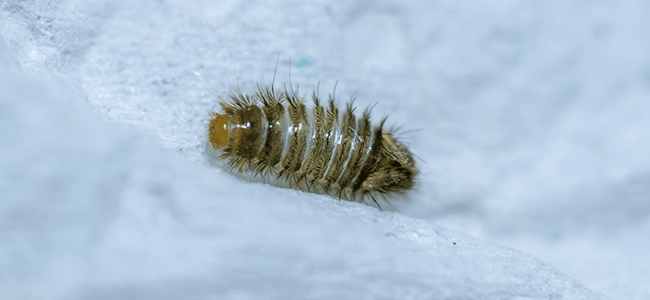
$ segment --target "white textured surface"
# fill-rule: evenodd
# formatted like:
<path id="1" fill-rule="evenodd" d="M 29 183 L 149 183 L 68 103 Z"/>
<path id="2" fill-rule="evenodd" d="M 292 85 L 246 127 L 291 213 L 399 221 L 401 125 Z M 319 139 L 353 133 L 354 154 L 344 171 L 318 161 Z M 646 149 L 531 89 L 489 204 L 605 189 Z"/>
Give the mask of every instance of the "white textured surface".
<path id="1" fill-rule="evenodd" d="M 12 299 L 383 299 L 600 299 L 600 293 L 616 299 L 650 299 L 650 152 L 650 66 L 649 5 L 646 0 L 588 3 L 580 1 L 461 1 L 305 3 L 301 2 L 97 1 L 0 1 L 0 177 L 0 293 Z M 279 83 L 287 81 L 290 58 L 292 83 L 305 93 L 319 82 L 323 96 L 339 81 L 336 93 L 344 99 L 354 94 L 360 107 L 375 104 L 373 121 L 389 115 L 389 123 L 420 130 L 403 134 L 422 161 L 421 183 L 412 208 L 399 214 L 291 190 L 245 182 L 207 165 L 202 144 L 207 111 L 218 107 L 208 80 L 221 95 L 236 82 L 246 91 L 258 81 L 270 82 L 280 49 Z M 313 62 L 311 67 L 295 67 L 301 58 Z"/>

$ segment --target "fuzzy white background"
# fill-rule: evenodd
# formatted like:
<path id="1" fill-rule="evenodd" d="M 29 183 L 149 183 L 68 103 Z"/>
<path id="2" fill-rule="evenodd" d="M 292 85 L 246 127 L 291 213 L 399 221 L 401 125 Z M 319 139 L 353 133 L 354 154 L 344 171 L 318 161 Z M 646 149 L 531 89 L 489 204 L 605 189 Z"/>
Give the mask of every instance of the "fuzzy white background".
<path id="1" fill-rule="evenodd" d="M 0 293 L 2 299 L 631 299 L 650 299 L 650 36 L 650 2 L 640 0 L 612 1 L 359 1 L 146 1 L 104 0 L 22 1 L 0 0 Z M 389 116 L 388 123 L 401 126 L 422 171 L 411 205 L 396 212 L 382 212 L 368 206 L 242 180 L 208 164 L 204 133 L 209 110 L 218 109 L 217 97 L 236 84 L 250 92 L 257 82 L 270 83 L 280 50 L 277 85 L 290 81 L 306 95 L 320 82 L 320 95 L 329 93 L 338 79 L 337 94 L 342 104 L 352 95 L 361 109 L 374 104 L 373 121 Z M 311 66 L 296 67 L 301 59 L 313 62 Z"/>

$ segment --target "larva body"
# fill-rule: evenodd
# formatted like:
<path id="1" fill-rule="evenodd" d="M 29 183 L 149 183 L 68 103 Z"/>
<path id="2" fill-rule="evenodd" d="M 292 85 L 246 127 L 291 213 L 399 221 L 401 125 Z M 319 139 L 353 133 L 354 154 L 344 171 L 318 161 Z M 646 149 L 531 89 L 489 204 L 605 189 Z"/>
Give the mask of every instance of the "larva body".
<path id="1" fill-rule="evenodd" d="M 238 90 L 232 92 L 229 100 L 220 103 L 224 113 L 211 112 L 207 135 L 208 145 L 212 151 L 220 152 L 219 158 L 229 171 L 259 175 L 264 179 L 273 178 L 313 192 L 326 193 L 342 199 L 353 201 L 365 200 L 369 197 L 381 208 L 375 197 L 407 192 L 413 186 L 418 170 L 411 152 L 388 131 L 383 128 L 384 120 L 376 127 L 371 126 L 369 109 L 359 117 L 355 116 L 351 101 L 342 112 L 336 105 L 334 98 L 331 94 L 327 105 L 323 106 L 318 96 L 313 92 L 314 106 L 309 110 L 302 99 L 292 90 L 276 94 L 272 87 L 259 87 L 255 95 L 244 95 Z"/>

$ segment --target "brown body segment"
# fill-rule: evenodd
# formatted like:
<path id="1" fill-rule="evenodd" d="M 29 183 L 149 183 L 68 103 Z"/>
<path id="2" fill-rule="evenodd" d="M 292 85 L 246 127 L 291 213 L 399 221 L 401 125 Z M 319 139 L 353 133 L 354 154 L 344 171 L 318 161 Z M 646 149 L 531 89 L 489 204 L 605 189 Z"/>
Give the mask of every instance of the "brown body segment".
<path id="1" fill-rule="evenodd" d="M 358 122 L 357 128 L 356 143 L 350 152 L 350 156 L 344 171 L 338 181 L 338 183 L 342 190 L 348 187 L 352 182 L 352 181 L 360 172 L 363 161 L 366 156 L 368 148 L 370 147 L 370 141 L 372 133 L 369 110 L 366 110 Z"/>
<path id="2" fill-rule="evenodd" d="M 312 174 L 319 172 L 316 169 L 317 162 L 325 144 L 326 137 L 325 133 L 326 129 L 326 124 L 325 111 L 321 104 L 314 90 L 313 96 L 314 106 L 312 110 L 313 122 L 312 134 L 311 138 L 312 142 L 311 146 L 306 158 L 296 176 L 296 182 L 300 182 L 307 177 L 308 182 L 314 179 L 314 175 Z"/>
<path id="3" fill-rule="evenodd" d="M 322 139 L 322 147 L 317 153 L 317 157 L 312 168 L 311 167 L 310 174 L 309 185 L 312 185 L 323 177 L 327 170 L 328 164 L 331 159 L 335 142 L 335 128 L 338 124 L 339 116 L 339 111 L 334 102 L 333 96 L 330 96 L 329 103 L 325 116 L 324 127 L 322 131 L 323 134 Z"/>
<path id="4" fill-rule="evenodd" d="M 273 90 L 268 88 L 264 89 L 260 86 L 257 96 L 262 101 L 262 109 L 266 118 L 267 123 L 266 140 L 258 157 L 258 161 L 254 169 L 263 173 L 266 174 L 276 165 L 280 162 L 284 144 L 284 137 L 282 133 L 282 123 L 284 120 L 285 114 L 285 110 L 281 100 L 283 98 L 278 99 Z"/>
<path id="5" fill-rule="evenodd" d="M 339 145 L 335 149 L 328 169 L 325 175 L 324 179 L 325 181 L 324 188 L 327 192 L 337 180 L 342 172 L 343 165 L 347 162 L 350 152 L 350 148 L 356 127 L 356 118 L 353 112 L 354 110 L 352 103 L 348 103 L 347 109 L 343 115 L 342 122 L 340 126 L 340 136 L 335 138 L 340 139 L 334 142 Z"/>
<path id="6" fill-rule="evenodd" d="M 233 154 L 250 160 L 257 157 L 262 148 L 262 136 L 264 128 L 263 120 L 264 120 L 262 111 L 257 105 L 252 105 L 236 111 L 233 116 L 237 121 L 232 129 L 235 137 L 233 144 Z"/>
<path id="7" fill-rule="evenodd" d="M 251 97 L 240 92 L 232 92 L 231 97 L 232 103 L 228 103 L 224 102 L 220 103 L 228 119 L 229 136 L 227 146 L 222 149 L 223 153 L 220 158 L 229 158 L 227 165 L 230 170 L 237 169 L 240 173 L 251 167 L 252 159 L 257 157 L 262 147 L 263 136 L 265 131 L 263 113 L 261 109 L 255 104 L 255 100 Z"/>
<path id="8" fill-rule="evenodd" d="M 376 129 L 373 130 L 373 141 L 371 146 L 370 151 L 366 157 L 359 173 L 357 177 L 352 185 L 352 190 L 353 194 L 359 192 L 360 192 L 364 195 L 370 191 L 362 189 L 362 187 L 370 175 L 371 176 L 377 169 L 377 165 L 381 159 L 382 147 L 382 141 L 383 127 L 385 120 L 385 118 Z"/>
<path id="9" fill-rule="evenodd" d="M 282 168 L 278 174 L 278 177 L 285 175 L 290 175 L 293 179 L 293 174 L 300 169 L 305 151 L 306 151 L 306 144 L 307 134 L 309 130 L 309 125 L 307 119 L 307 114 L 306 107 L 303 100 L 292 94 L 285 93 L 285 96 L 289 104 L 287 108 L 292 126 L 290 132 L 291 135 L 289 147 L 281 163 Z"/>

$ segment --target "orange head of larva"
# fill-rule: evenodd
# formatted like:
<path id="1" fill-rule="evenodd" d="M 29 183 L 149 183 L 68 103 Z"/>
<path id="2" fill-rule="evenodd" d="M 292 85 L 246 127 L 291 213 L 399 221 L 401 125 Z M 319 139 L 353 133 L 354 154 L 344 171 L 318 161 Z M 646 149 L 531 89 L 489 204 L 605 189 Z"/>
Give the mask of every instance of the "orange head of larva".
<path id="1" fill-rule="evenodd" d="M 227 146 L 228 142 L 228 130 L 229 120 L 227 115 L 212 112 L 209 123 L 208 134 L 208 140 L 213 149 L 217 150 Z"/>

